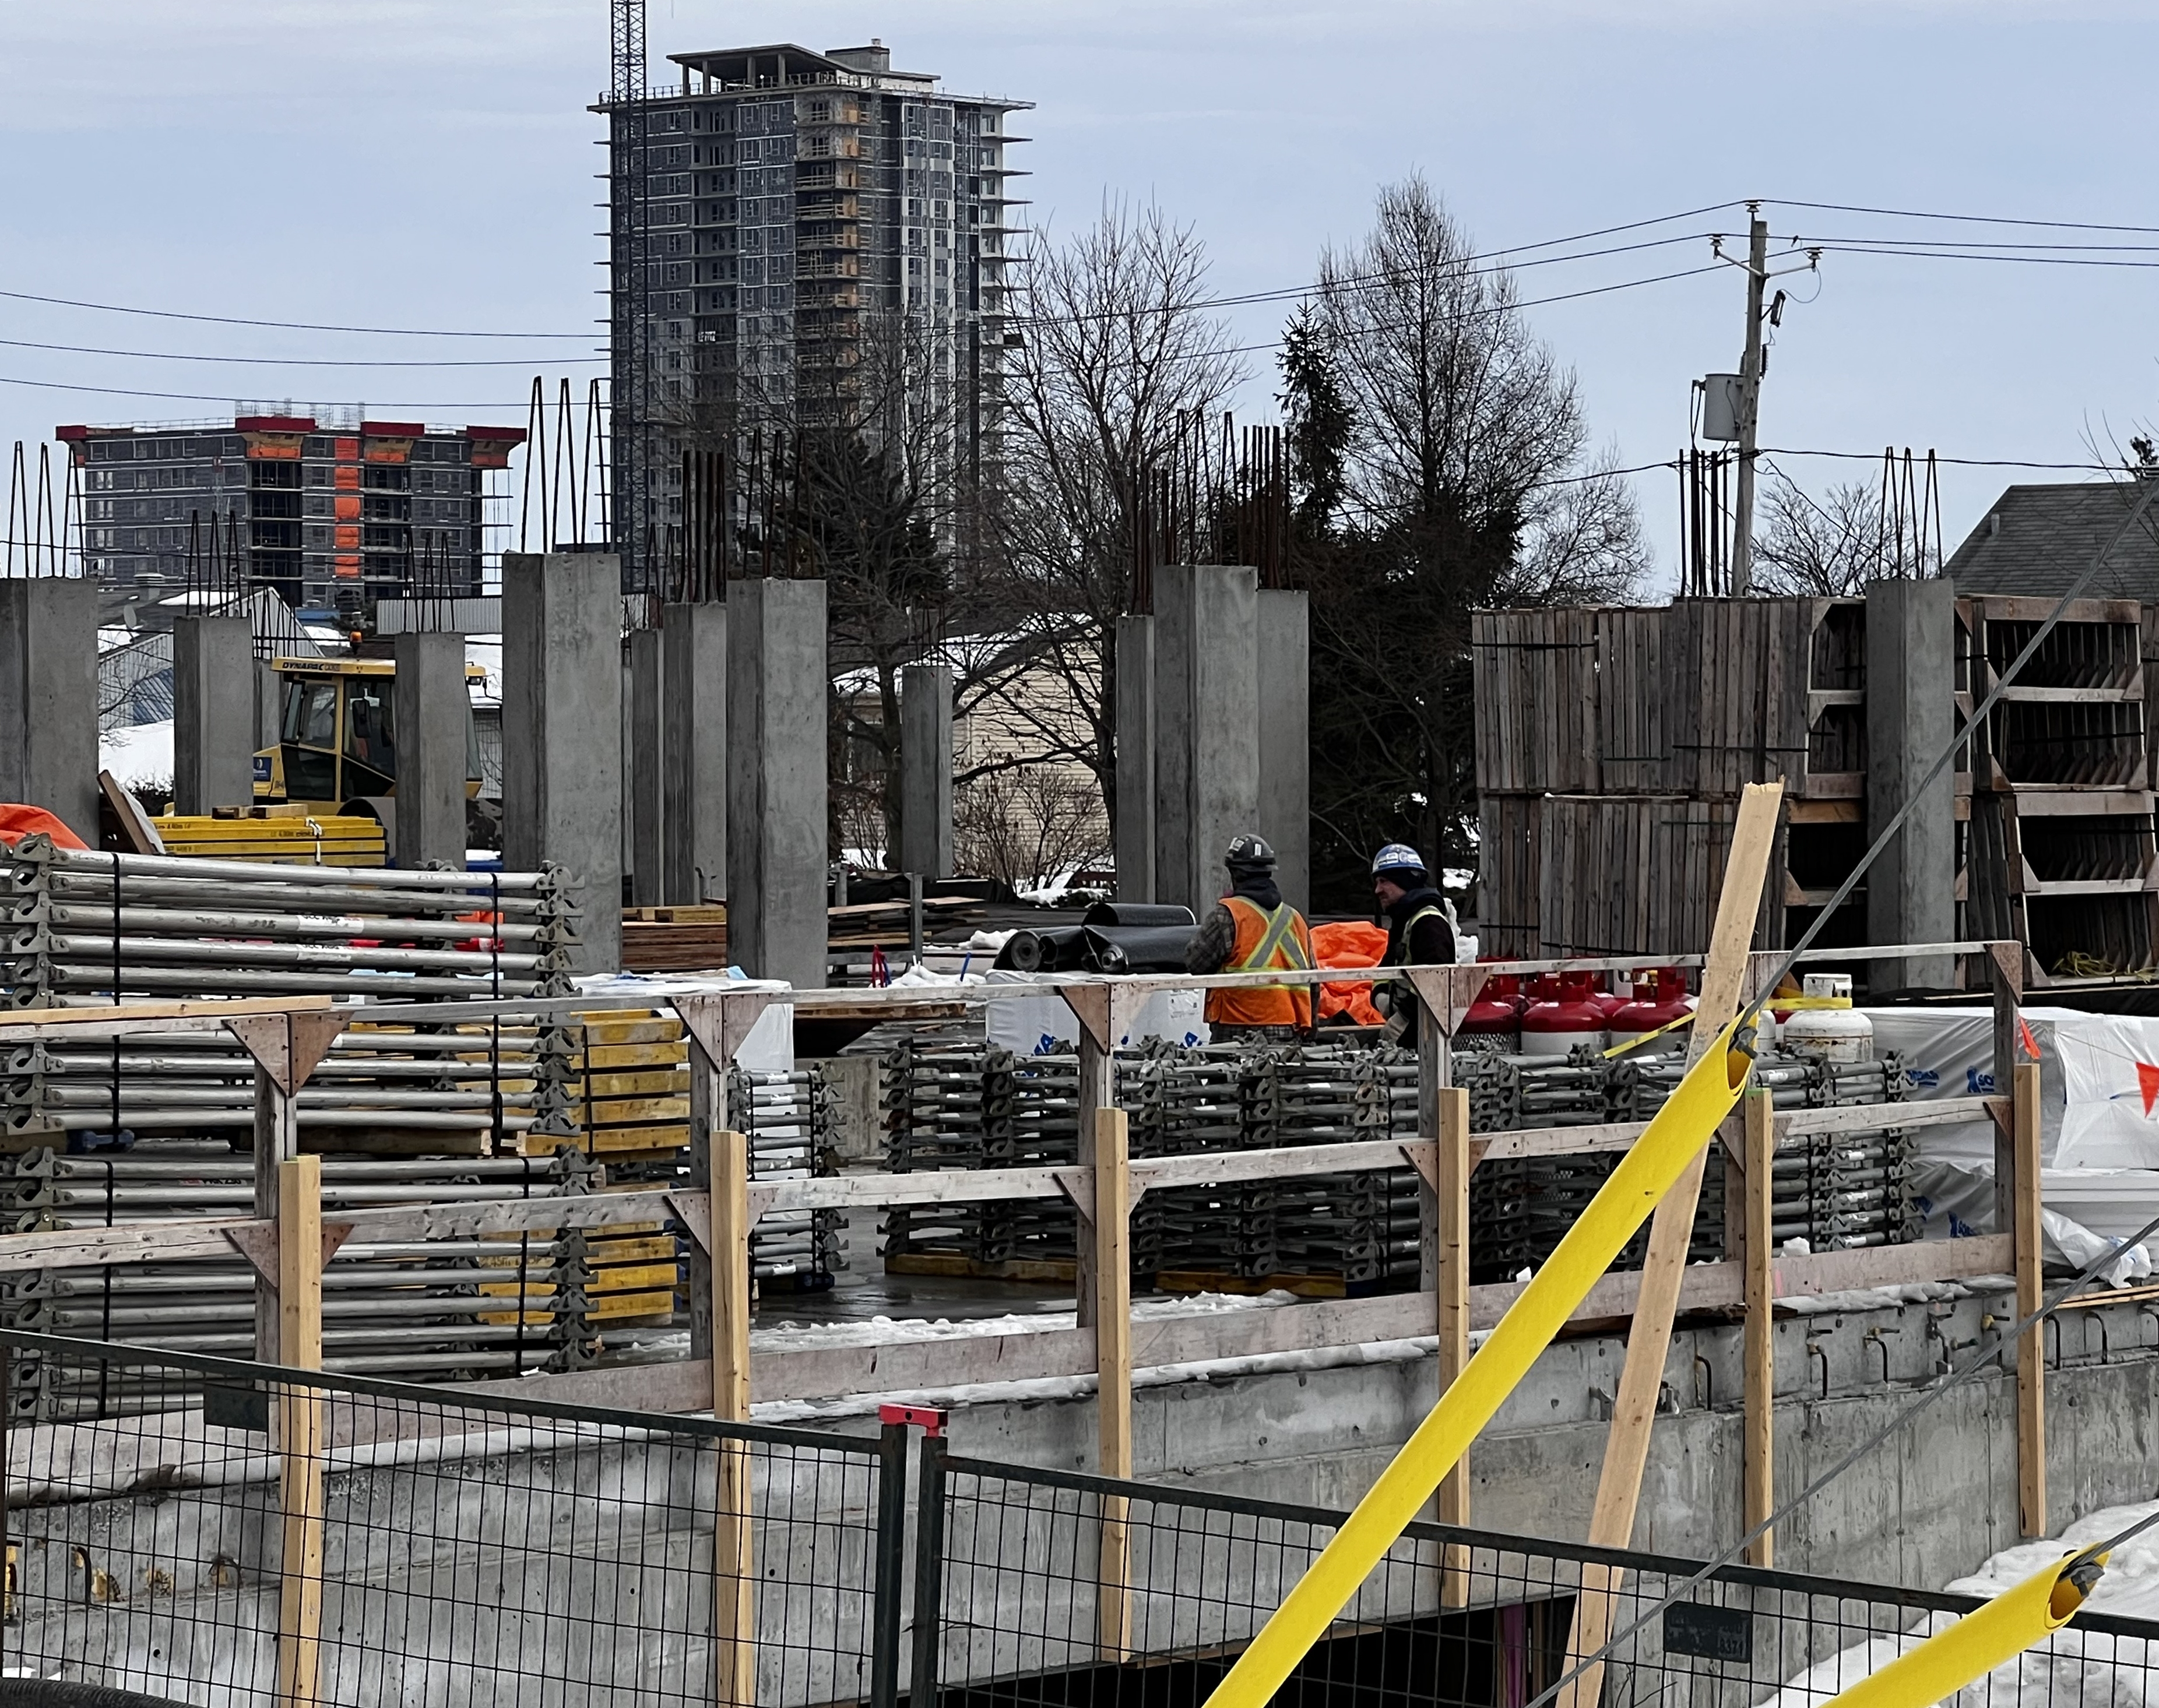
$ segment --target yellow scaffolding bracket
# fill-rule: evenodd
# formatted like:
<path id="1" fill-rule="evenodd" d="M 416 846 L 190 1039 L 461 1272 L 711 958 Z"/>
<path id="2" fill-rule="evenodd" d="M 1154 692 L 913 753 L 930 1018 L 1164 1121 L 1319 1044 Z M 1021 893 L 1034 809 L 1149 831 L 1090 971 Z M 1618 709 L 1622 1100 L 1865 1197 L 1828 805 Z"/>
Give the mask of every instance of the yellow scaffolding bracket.
<path id="1" fill-rule="evenodd" d="M 1682 1080 L 1505 1315 L 1215 1689 L 1207 1708 L 1263 1708 L 1330 1624 L 1574 1312 L 1732 1108 L 1748 1077 L 1752 1056 L 1736 1047 L 1737 1019 L 1725 1027 Z"/>
<path id="2" fill-rule="evenodd" d="M 2083 1603 L 2106 1556 L 2086 1559 L 2074 1555 L 2053 1562 L 1833 1697 L 1825 1708 L 1929 1708 L 1986 1674 L 2067 1623 Z"/>

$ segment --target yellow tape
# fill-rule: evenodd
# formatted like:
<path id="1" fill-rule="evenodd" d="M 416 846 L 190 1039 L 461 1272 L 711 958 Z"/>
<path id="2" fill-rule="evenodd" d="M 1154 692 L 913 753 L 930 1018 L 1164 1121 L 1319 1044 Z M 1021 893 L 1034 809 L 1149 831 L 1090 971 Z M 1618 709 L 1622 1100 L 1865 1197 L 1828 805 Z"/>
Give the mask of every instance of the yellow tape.
<path id="1" fill-rule="evenodd" d="M 2063 1575 L 2071 1556 L 2065 1556 L 1991 1601 L 1832 1698 L 1827 1708 L 1922 1708 L 1944 1700 L 2065 1624 L 2082 1603 L 2088 1591 Z"/>
<path id="2" fill-rule="evenodd" d="M 1208 1708 L 1264 1708 L 1468 1448 L 1737 1101 L 1752 1058 L 1732 1048 L 1737 1020 L 1723 1029 L 1672 1093 L 1539 1271 L 1211 1695 Z"/>

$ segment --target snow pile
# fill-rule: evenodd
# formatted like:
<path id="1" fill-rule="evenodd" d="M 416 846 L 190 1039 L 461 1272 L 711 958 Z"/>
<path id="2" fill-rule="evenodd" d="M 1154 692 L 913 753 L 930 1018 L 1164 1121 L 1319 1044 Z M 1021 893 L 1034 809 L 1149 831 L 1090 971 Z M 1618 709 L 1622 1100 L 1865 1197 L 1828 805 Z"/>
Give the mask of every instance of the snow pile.
<path id="1" fill-rule="evenodd" d="M 2081 1631 L 2073 1623 L 1948 1700 L 1954 1708 L 2042 1708 L 2066 1701 L 2100 1708 L 2146 1700 L 2145 1668 L 2159 1664 L 2159 1642 Z M 2021 1544 L 1992 1555 L 1977 1572 L 1945 1586 L 1949 1592 L 1992 1598 L 2089 1544 L 2105 1540 L 2159 1510 L 2159 1502 L 2105 1509 L 2077 1520 L 2058 1538 Z M 1934 1612 L 1901 1634 L 1881 1636 L 1838 1652 L 1787 1682 L 1764 1708 L 1813 1708 L 1956 1622 L 1954 1615 Z M 2159 1530 L 2134 1539 L 2115 1551 L 2084 1606 L 2085 1612 L 2159 1620 Z"/>

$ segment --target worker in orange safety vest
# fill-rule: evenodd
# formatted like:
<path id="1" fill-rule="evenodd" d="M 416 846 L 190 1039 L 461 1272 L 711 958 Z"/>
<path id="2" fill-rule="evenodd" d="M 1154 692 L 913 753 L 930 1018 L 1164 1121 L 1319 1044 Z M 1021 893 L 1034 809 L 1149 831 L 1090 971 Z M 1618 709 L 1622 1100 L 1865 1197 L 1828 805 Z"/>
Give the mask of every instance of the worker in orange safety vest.
<path id="1" fill-rule="evenodd" d="M 1276 853 L 1262 838 L 1248 833 L 1235 837 L 1225 852 L 1229 891 L 1206 914 L 1187 950 L 1186 968 L 1193 974 L 1278 969 L 1308 972 L 1316 964 L 1309 929 L 1300 912 L 1283 901 L 1275 877 Z M 1211 988 L 1204 1008 L 1212 1038 L 1219 1043 L 1249 1038 L 1292 1041 L 1312 1029 L 1313 990 L 1309 982 L 1281 982 Z"/>

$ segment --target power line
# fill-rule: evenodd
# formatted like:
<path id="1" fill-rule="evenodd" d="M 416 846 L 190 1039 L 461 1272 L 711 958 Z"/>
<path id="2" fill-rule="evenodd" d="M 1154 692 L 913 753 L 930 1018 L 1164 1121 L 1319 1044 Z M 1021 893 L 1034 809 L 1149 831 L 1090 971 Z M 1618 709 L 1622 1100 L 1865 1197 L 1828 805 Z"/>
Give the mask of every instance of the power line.
<path id="1" fill-rule="evenodd" d="M 2159 261 L 2061 255 L 1962 252 L 1929 249 L 1901 248 L 1859 242 L 1825 240 L 1811 241 L 1809 246 L 1830 254 L 1865 255 L 1945 261 L 2094 268 L 2150 269 L 2159 267 Z"/>
<path id="2" fill-rule="evenodd" d="M 593 333 L 537 333 L 375 327 L 281 321 L 272 319 L 222 316 L 70 299 L 15 291 L 0 290 L 0 298 L 112 313 L 227 325 L 392 336 L 540 339 L 591 339 Z"/>
<path id="3" fill-rule="evenodd" d="M 1935 221 L 2159 235 L 2159 226 L 2047 220 L 1933 212 L 1779 199 L 1764 199 L 1768 205 Z"/>
<path id="4" fill-rule="evenodd" d="M 209 402 L 230 405 L 236 401 L 230 393 L 197 394 L 91 386 L 0 375 L 0 384 L 60 391 L 187 401 Z M 529 407 L 528 398 L 512 401 L 474 402 L 439 401 L 395 403 L 378 402 L 372 406 L 381 408 L 455 410 L 523 411 Z"/>
<path id="5" fill-rule="evenodd" d="M 534 364 L 525 359 L 351 359 L 267 357 L 120 349 L 0 338 L 0 346 L 133 359 L 283 366 L 297 365 L 355 368 L 440 369 L 451 368 L 514 367 L 529 370 Z M 607 357 L 551 357 L 557 363 L 590 364 L 606 362 Z"/>

